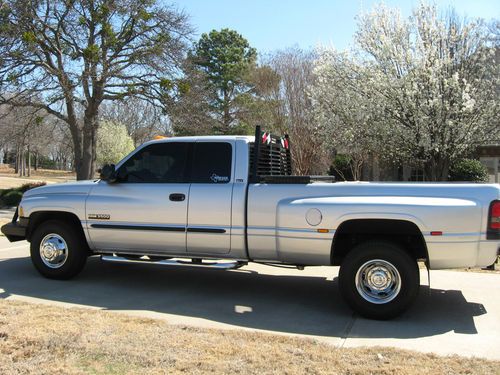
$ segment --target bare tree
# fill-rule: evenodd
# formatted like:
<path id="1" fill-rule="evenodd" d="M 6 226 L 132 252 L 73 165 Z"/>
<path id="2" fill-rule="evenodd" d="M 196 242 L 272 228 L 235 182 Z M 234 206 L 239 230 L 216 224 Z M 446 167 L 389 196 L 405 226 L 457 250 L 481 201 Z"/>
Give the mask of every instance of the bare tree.
<path id="1" fill-rule="evenodd" d="M 151 139 L 156 135 L 165 135 L 170 133 L 170 125 L 166 117 L 161 108 L 157 107 L 146 101 L 136 98 L 132 98 L 125 101 L 116 101 L 103 104 L 101 115 L 102 120 L 125 125 L 128 133 L 132 139 L 135 147 Z"/>
<path id="2" fill-rule="evenodd" d="M 75 166 L 78 180 L 92 178 L 95 168 L 96 138 L 100 105 L 105 101 L 121 100 L 131 97 L 140 97 L 156 104 L 170 92 L 191 31 L 185 14 L 156 1 L 96 0 L 44 0 L 40 1 L 18 0 L 7 0 L 1 4 L 0 19 L 0 56 L 0 102 L 8 102 L 12 105 L 42 109 L 66 123 L 72 136 Z M 28 100 L 36 96 L 42 101 Z"/>
<path id="3" fill-rule="evenodd" d="M 273 122 L 278 131 L 289 133 L 292 141 L 294 173 L 301 174 L 321 174 L 325 172 L 329 164 L 329 160 L 322 132 L 314 116 L 312 102 L 309 93 L 309 89 L 316 79 L 313 73 L 315 54 L 296 47 L 277 52 L 267 58 L 267 64 L 280 76 L 280 82 L 272 91 L 269 99 L 275 102 Z"/>
<path id="4" fill-rule="evenodd" d="M 47 147 L 45 153 L 42 153 L 43 156 L 47 156 L 54 164 L 57 169 L 62 170 L 74 170 L 74 155 L 73 144 L 70 132 L 65 123 L 54 117 L 50 118 L 50 123 L 52 127 L 51 140 L 52 140 Z"/>
<path id="5" fill-rule="evenodd" d="M 52 130 L 50 124 L 46 121 L 47 113 L 39 109 L 13 107 L 5 104 L 0 106 L 0 144 L 4 152 L 13 152 L 15 156 L 14 161 L 15 172 L 22 176 L 30 176 L 32 164 L 32 156 L 34 156 L 35 168 L 37 167 L 37 156 L 41 150 L 45 150 L 51 139 L 50 135 Z"/>

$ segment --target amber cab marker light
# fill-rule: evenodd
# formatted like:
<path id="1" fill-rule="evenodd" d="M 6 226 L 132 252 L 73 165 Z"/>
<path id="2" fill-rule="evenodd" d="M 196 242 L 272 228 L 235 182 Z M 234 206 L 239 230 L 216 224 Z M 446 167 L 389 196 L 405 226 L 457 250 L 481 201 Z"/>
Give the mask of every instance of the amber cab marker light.
<path id="1" fill-rule="evenodd" d="M 329 229 L 317 229 L 317 232 L 320 233 L 329 233 Z"/>
<path id="2" fill-rule="evenodd" d="M 443 232 L 441 231 L 431 231 L 430 234 L 432 236 L 442 236 Z"/>

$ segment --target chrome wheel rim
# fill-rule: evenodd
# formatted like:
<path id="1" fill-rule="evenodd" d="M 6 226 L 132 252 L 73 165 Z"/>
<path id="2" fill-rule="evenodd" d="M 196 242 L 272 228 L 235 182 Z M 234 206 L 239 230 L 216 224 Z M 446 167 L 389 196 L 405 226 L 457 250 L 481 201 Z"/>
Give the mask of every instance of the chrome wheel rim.
<path id="1" fill-rule="evenodd" d="M 39 250 L 41 259 L 46 266 L 50 268 L 58 268 L 62 267 L 65 263 L 67 259 L 68 255 L 68 248 L 65 240 L 59 235 L 54 233 L 50 233 L 43 238 L 40 244 Z"/>
<path id="2" fill-rule="evenodd" d="M 401 278 L 399 273 L 394 265 L 384 260 L 378 259 L 374 259 L 363 264 L 358 270 L 355 277 L 356 287 L 358 292 L 362 298 L 371 303 L 378 304 L 385 304 L 395 299 L 401 290 Z"/>

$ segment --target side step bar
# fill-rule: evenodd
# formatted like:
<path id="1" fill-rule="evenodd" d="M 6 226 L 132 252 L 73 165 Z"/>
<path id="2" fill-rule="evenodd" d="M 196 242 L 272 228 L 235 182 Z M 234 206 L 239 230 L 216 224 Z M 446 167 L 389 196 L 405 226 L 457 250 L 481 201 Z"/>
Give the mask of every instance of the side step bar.
<path id="1" fill-rule="evenodd" d="M 124 263 L 147 264 L 151 264 L 169 266 L 182 266 L 193 267 L 210 268 L 221 269 L 226 270 L 237 269 L 244 266 L 249 263 L 241 261 L 229 262 L 204 262 L 199 259 L 195 259 L 192 261 L 175 260 L 171 259 L 161 260 L 153 261 L 155 260 L 132 259 L 118 256 L 108 255 L 101 255 L 101 260 L 103 261 L 115 263 Z"/>

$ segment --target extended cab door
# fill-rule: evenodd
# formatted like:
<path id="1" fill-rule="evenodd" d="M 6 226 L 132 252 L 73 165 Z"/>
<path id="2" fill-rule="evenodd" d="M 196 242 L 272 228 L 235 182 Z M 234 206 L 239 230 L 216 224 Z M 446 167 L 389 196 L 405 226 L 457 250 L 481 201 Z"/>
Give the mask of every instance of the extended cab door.
<path id="1" fill-rule="evenodd" d="M 187 247 L 188 253 L 207 254 L 225 254 L 230 252 L 231 246 L 231 214 L 233 187 L 234 149 L 234 143 L 227 142 L 199 141 L 195 144 L 191 172 L 191 183 L 188 212 Z"/>
<path id="2" fill-rule="evenodd" d="M 101 180 L 90 193 L 86 205 L 87 227 L 94 248 L 98 250 L 127 250 L 135 252 L 182 253 L 186 251 L 186 232 L 189 185 L 187 173 L 188 167 L 188 152 L 193 143 L 169 141 L 148 144 L 140 149 L 121 165 L 117 170 L 118 180 L 112 184 Z"/>

